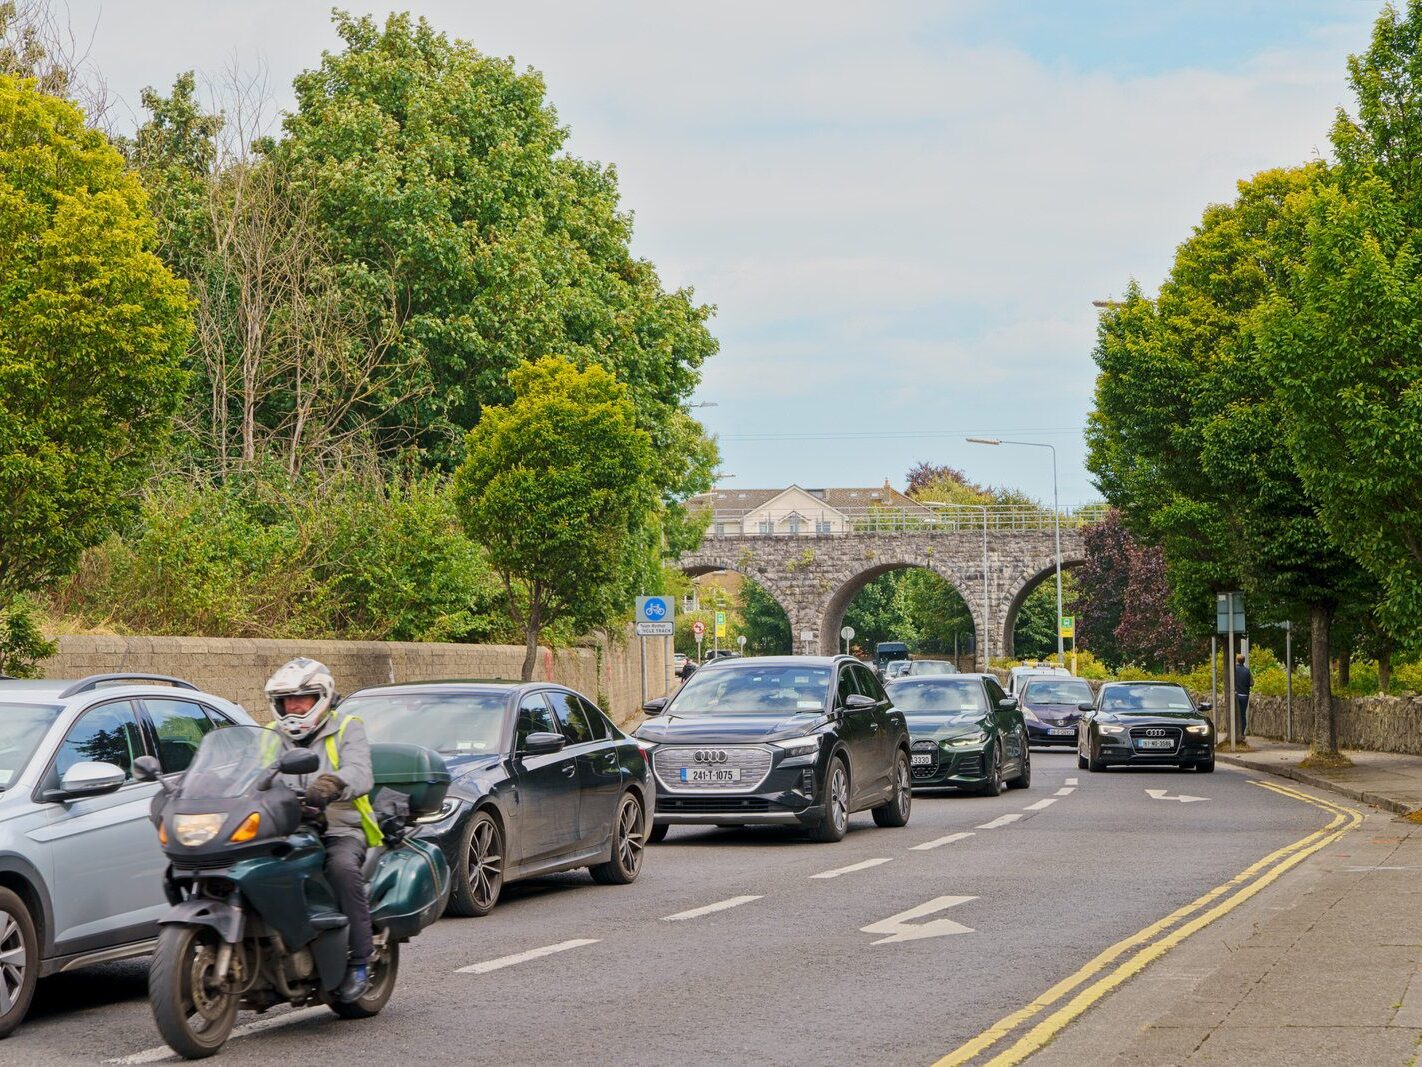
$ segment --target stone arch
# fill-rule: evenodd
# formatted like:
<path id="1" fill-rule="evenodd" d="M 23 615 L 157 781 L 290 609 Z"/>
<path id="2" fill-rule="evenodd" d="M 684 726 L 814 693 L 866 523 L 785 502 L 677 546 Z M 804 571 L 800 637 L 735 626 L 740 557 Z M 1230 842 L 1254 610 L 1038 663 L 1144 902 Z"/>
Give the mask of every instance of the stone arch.
<path id="1" fill-rule="evenodd" d="M 689 577 L 695 578 L 702 575 L 724 571 L 735 572 L 756 583 L 766 590 L 785 614 L 791 625 L 792 644 L 796 642 L 798 616 L 804 613 L 797 610 L 797 602 L 780 584 L 775 576 L 768 572 L 768 568 L 758 568 L 754 566 L 754 560 L 745 558 L 733 560 L 728 556 L 697 553 L 682 558 L 678 563 L 679 569 Z"/>
<path id="2" fill-rule="evenodd" d="M 912 560 L 894 557 L 889 560 L 876 560 L 854 573 L 840 584 L 817 611 L 816 627 L 820 654 L 835 655 L 841 646 L 839 636 L 846 610 L 856 595 L 875 579 L 893 571 L 917 568 L 930 571 L 948 583 L 966 603 L 973 621 L 975 637 L 987 632 L 979 595 L 975 597 L 967 587 L 962 576 L 950 568 L 928 560 Z"/>
<path id="3" fill-rule="evenodd" d="M 1010 586 L 1005 602 L 1005 611 L 1002 617 L 1002 631 L 997 637 L 998 654 L 1008 657 L 1015 656 L 1014 639 L 1015 626 L 1021 608 L 1027 597 L 1045 581 L 1054 580 L 1057 563 L 1054 558 L 1044 563 L 1039 562 Z M 1062 573 L 1080 566 L 1085 562 L 1084 558 L 1069 558 L 1064 556 L 1062 560 Z"/>

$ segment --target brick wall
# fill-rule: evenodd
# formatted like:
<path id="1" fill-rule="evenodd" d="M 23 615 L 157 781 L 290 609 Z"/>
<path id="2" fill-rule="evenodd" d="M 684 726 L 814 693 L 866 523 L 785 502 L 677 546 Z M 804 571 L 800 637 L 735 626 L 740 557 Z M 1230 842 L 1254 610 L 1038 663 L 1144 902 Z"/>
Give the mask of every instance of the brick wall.
<path id="1" fill-rule="evenodd" d="M 520 646 L 396 642 L 300 641 L 174 637 L 131 637 L 81 635 L 60 637 L 58 654 L 41 664 L 46 677 L 77 678 L 92 674 L 131 671 L 171 675 L 186 679 L 201 688 L 241 704 L 260 721 L 268 718 L 263 688 L 266 679 L 282 664 L 301 654 L 322 661 L 331 668 L 341 692 L 348 693 L 370 684 L 438 679 L 518 679 L 525 650 Z M 599 702 L 619 724 L 634 717 L 641 708 L 641 642 L 632 637 L 600 639 L 589 646 L 555 650 L 541 649 L 534 677 L 563 683 Z M 664 639 L 647 640 L 648 695 L 653 697 L 669 691 L 668 656 Z"/>

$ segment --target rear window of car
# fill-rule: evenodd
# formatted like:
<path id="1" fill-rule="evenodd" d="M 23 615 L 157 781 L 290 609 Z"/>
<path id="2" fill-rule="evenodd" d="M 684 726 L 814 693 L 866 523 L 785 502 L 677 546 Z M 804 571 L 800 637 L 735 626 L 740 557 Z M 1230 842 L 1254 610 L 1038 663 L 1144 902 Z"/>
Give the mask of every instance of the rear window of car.
<path id="1" fill-rule="evenodd" d="M 923 676 L 896 680 L 887 687 L 888 693 L 895 706 L 907 714 L 920 713 L 962 713 L 985 714 L 988 709 L 982 685 L 977 679 L 945 676 Z"/>
<path id="2" fill-rule="evenodd" d="M 7 789 L 15 782 L 30 760 L 43 737 L 60 713 L 62 707 L 49 705 L 13 703 L 0 703 L 0 789 Z"/>
<path id="3" fill-rule="evenodd" d="M 1091 701 L 1095 698 L 1089 684 L 1082 680 L 1050 678 L 1046 679 L 1034 678 L 1026 682 L 1022 692 L 1022 698 L 1025 703 L 1072 705 Z"/>
<path id="4" fill-rule="evenodd" d="M 667 711 L 672 714 L 685 716 L 740 713 L 754 714 L 815 711 L 824 708 L 833 671 L 830 667 L 785 665 L 763 666 L 736 664 L 699 671 L 689 679 L 673 700 Z"/>
<path id="5" fill-rule="evenodd" d="M 1100 708 L 1107 711 L 1193 711 L 1192 702 L 1184 689 L 1177 686 L 1159 685 L 1155 686 L 1113 686 L 1103 691 Z"/>
<path id="6" fill-rule="evenodd" d="M 420 745 L 445 753 L 469 755 L 500 752 L 508 697 L 502 692 L 483 693 L 415 693 L 357 696 L 344 701 L 340 707 L 341 714 L 357 716 L 362 720 L 369 739 L 375 742 L 397 742 Z"/>

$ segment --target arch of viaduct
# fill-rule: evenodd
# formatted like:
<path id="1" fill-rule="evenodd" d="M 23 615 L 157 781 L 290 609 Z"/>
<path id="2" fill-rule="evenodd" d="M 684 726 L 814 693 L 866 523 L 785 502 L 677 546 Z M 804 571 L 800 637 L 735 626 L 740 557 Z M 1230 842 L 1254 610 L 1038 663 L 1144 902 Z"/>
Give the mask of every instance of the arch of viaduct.
<path id="1" fill-rule="evenodd" d="M 867 583 L 891 570 L 922 566 L 947 580 L 967 602 L 978 634 L 989 634 L 992 656 L 1013 655 L 1013 631 L 1019 609 L 1029 592 L 1054 572 L 1056 556 L 1052 531 L 1006 531 L 989 533 L 986 603 L 984 599 L 982 533 L 963 531 L 846 534 L 813 537 L 773 535 L 708 536 L 699 549 L 680 558 L 679 568 L 693 576 L 724 570 L 739 572 L 755 580 L 781 605 L 789 620 L 796 653 L 833 654 L 838 648 L 846 606 Z M 1063 568 L 1079 565 L 1085 557 L 1080 530 L 1061 531 Z"/>

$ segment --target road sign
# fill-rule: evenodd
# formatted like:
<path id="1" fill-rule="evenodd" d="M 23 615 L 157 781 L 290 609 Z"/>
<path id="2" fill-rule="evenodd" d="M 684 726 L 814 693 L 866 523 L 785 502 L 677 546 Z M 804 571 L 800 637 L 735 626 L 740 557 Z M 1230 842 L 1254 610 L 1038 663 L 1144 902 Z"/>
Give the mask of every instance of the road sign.
<path id="1" fill-rule="evenodd" d="M 1070 638 L 1074 640 L 1074 616 L 1062 616 L 1059 621 L 1059 633 L 1062 638 Z"/>
<path id="2" fill-rule="evenodd" d="M 674 623 L 666 622 L 651 623 L 647 622 L 638 622 L 635 627 L 636 635 L 640 637 L 663 637 L 674 636 L 675 630 Z"/>
<path id="3" fill-rule="evenodd" d="M 1246 631 L 1244 596 L 1242 592 L 1217 593 L 1216 615 L 1217 619 L 1217 633 L 1224 634 L 1232 632 L 1241 633 Z"/>
<path id="4" fill-rule="evenodd" d="M 699 642 L 704 636 L 706 627 L 703 621 L 697 620 L 693 622 L 691 629 L 694 637 Z"/>
<path id="5" fill-rule="evenodd" d="M 724 611 L 716 611 L 714 616 L 715 626 L 715 637 L 720 638 L 726 636 L 726 616 Z"/>
<path id="6" fill-rule="evenodd" d="M 670 625 L 674 623 L 675 611 L 674 602 L 670 597 L 652 596 L 637 596 L 635 621 L 639 624 L 645 623 Z"/>
<path id="7" fill-rule="evenodd" d="M 736 640 L 739 647 L 743 651 L 747 643 L 747 637 L 744 635 L 739 635 Z"/>
<path id="8" fill-rule="evenodd" d="M 840 632 L 840 637 L 846 641 L 850 640 L 855 636 L 856 632 L 852 626 L 844 626 Z"/>

